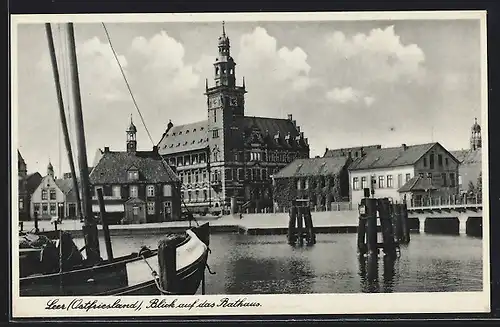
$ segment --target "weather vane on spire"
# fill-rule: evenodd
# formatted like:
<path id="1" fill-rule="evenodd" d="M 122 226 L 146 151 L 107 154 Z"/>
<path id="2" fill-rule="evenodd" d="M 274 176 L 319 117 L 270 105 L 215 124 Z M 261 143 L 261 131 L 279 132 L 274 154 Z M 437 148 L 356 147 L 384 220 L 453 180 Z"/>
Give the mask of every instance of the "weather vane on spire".
<path id="1" fill-rule="evenodd" d="M 133 119 L 132 118 L 133 114 L 131 112 L 130 116 L 130 120 L 132 124 L 133 123 Z"/>
<path id="2" fill-rule="evenodd" d="M 223 36 L 225 36 L 225 21 L 222 21 L 222 26 Z"/>

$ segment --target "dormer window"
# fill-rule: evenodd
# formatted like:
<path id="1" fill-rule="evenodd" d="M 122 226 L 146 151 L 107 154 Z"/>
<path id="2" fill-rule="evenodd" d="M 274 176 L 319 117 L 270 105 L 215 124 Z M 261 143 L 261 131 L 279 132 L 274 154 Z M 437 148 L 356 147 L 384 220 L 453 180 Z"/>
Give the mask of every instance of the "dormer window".
<path id="1" fill-rule="evenodd" d="M 128 180 L 133 181 L 135 181 L 139 179 L 139 173 L 137 169 L 132 169 L 128 171 Z"/>

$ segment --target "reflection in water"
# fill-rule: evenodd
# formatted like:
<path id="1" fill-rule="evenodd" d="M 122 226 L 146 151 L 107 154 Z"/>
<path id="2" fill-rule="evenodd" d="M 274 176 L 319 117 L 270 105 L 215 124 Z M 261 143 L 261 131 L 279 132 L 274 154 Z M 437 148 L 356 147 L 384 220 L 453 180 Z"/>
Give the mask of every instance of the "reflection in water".
<path id="1" fill-rule="evenodd" d="M 468 237 L 420 234 L 413 234 L 411 244 L 401 248 L 401 255 L 396 261 L 380 257 L 373 261 L 363 257 L 358 260 L 356 234 L 317 234 L 317 243 L 311 247 L 290 247 L 284 235 L 265 235 L 213 234 L 211 238 L 209 264 L 211 269 L 217 275 L 206 275 L 206 294 L 309 293 L 407 292 L 430 292 L 479 291 L 483 290 L 482 275 L 482 240 Z M 133 236 L 113 236 L 113 251 L 116 256 L 128 254 L 139 249 L 143 245 L 156 247 L 161 235 Z M 105 248 L 104 239 L 100 238 L 101 248 Z"/>
<path id="2" fill-rule="evenodd" d="M 359 266 L 359 274 L 361 281 L 361 290 L 365 293 L 376 293 L 381 292 L 388 293 L 392 293 L 393 289 L 395 273 L 395 259 L 389 256 L 384 256 L 380 258 L 376 255 L 371 255 L 367 256 L 358 256 Z M 380 289 L 379 276 L 379 260 L 381 260 L 383 265 L 383 286 L 382 290 Z"/>

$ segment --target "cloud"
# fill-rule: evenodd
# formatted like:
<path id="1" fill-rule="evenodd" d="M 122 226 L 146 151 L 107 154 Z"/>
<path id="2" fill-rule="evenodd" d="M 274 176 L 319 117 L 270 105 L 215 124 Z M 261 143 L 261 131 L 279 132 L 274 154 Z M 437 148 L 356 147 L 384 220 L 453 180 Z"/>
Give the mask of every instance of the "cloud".
<path id="1" fill-rule="evenodd" d="M 382 82 L 389 83 L 394 83 L 400 81 L 409 82 L 413 81 L 420 82 L 425 76 L 425 70 L 423 66 L 425 59 L 425 55 L 422 49 L 416 44 L 403 44 L 400 37 L 395 32 L 394 26 L 390 25 L 384 29 L 378 28 L 373 29 L 366 34 L 359 33 L 349 37 L 340 31 L 335 31 L 326 37 L 326 43 L 331 56 L 329 56 L 330 62 L 335 64 L 341 70 L 348 70 L 361 83 L 365 85 L 373 84 Z"/>
<path id="2" fill-rule="evenodd" d="M 326 92 L 325 96 L 327 100 L 343 104 L 350 103 L 357 103 L 362 101 L 367 107 L 371 106 L 375 100 L 374 96 L 366 95 L 361 91 L 355 89 L 351 87 L 345 87 L 343 88 L 335 88 L 331 90 Z"/>

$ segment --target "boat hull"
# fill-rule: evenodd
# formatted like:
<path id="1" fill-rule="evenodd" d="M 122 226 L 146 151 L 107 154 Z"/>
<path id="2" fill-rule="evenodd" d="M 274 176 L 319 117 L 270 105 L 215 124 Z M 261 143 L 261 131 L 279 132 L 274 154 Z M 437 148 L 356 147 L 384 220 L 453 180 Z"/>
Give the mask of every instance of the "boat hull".
<path id="1" fill-rule="evenodd" d="M 95 296 L 114 295 L 118 296 L 127 295 L 158 295 L 162 294 L 157 285 L 157 276 L 152 275 L 154 271 L 159 276 L 158 257 L 158 250 L 153 250 L 141 255 L 136 253 L 95 266 L 72 270 L 67 272 L 45 275 L 32 276 L 20 279 L 20 296 Z M 191 259 L 180 263 L 177 270 L 177 282 L 175 294 L 184 295 L 192 295 L 196 293 L 204 276 L 209 251 L 208 247 L 209 233 L 208 226 L 202 225 L 199 229 L 193 228 L 190 240 L 184 248 L 193 252 L 193 248 L 197 249 L 196 255 Z M 181 245 L 178 249 L 180 258 L 184 256 Z"/>

